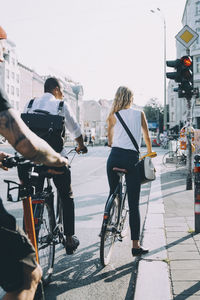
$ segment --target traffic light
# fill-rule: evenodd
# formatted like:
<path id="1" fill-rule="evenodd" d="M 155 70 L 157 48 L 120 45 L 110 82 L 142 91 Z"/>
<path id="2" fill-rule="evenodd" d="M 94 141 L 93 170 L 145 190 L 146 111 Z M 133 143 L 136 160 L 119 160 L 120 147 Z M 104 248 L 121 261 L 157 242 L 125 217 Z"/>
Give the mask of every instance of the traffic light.
<path id="1" fill-rule="evenodd" d="M 168 67 L 172 67 L 176 69 L 176 72 L 170 72 L 166 73 L 166 77 L 170 79 L 174 80 L 179 83 L 178 88 L 175 88 L 174 91 L 178 92 L 178 97 L 181 98 L 185 97 L 185 98 L 189 99 L 192 97 L 193 93 L 193 57 L 191 56 L 184 56 L 174 61 L 167 61 L 166 63 Z"/>
<path id="2" fill-rule="evenodd" d="M 180 75 L 178 69 L 181 62 L 180 59 L 177 59 L 173 61 L 166 61 L 166 65 L 169 67 L 173 67 L 176 71 L 177 72 L 167 72 L 166 75 L 167 78 L 174 80 L 177 82 L 180 82 Z"/>

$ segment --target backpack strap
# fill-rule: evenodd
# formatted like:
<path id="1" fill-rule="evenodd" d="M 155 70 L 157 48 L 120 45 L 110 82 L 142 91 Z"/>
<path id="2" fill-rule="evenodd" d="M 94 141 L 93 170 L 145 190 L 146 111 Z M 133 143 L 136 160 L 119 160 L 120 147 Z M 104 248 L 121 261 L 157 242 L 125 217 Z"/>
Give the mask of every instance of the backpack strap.
<path id="1" fill-rule="evenodd" d="M 58 108 L 58 114 L 59 116 L 61 112 L 62 112 L 64 104 L 64 101 L 60 101 Z"/>
<path id="2" fill-rule="evenodd" d="M 31 99 L 27 107 L 27 110 L 30 110 L 32 107 L 33 103 L 35 99 L 34 97 L 33 99 Z"/>

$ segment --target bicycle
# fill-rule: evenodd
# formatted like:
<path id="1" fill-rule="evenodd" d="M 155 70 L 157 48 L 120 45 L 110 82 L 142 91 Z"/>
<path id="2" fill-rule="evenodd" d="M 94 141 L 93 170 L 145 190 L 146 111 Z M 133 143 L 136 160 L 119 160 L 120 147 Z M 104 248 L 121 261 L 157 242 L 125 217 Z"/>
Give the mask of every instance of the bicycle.
<path id="1" fill-rule="evenodd" d="M 119 177 L 119 182 L 113 194 L 110 195 L 106 203 L 103 217 L 103 221 L 100 234 L 100 261 L 102 266 L 106 266 L 110 261 L 115 241 L 119 241 L 122 242 L 124 237 L 126 236 L 127 230 L 124 226 L 126 222 L 127 214 L 130 211 L 127 208 L 127 188 L 126 184 L 125 175 L 129 172 L 125 169 L 123 169 L 115 167 L 114 166 L 113 171 L 117 173 Z M 141 159 L 147 156 L 154 157 L 157 155 L 154 151 L 152 154 L 148 154 L 142 157 Z"/>
<path id="2" fill-rule="evenodd" d="M 163 165 L 167 168 L 172 168 L 177 167 L 175 168 L 186 166 L 187 162 L 187 156 L 184 152 L 184 150 L 181 150 L 179 147 L 178 143 L 177 143 L 175 151 L 168 151 L 168 152 L 164 154 L 162 161 Z"/>
<path id="3" fill-rule="evenodd" d="M 13 181 L 3 180 L 8 184 L 7 197 L 7 201 L 13 201 L 11 191 L 18 188 L 19 192 L 17 201 L 23 200 L 23 197 L 28 198 L 30 207 L 24 206 L 24 228 L 28 235 L 36 250 L 36 255 L 43 272 L 42 280 L 44 285 L 46 285 L 50 282 L 53 271 L 55 252 L 55 246 L 60 243 L 65 245 L 65 239 L 63 227 L 63 214 L 62 201 L 57 193 L 57 199 L 56 214 L 54 208 L 54 192 L 51 183 L 51 177 L 54 175 L 48 171 L 54 168 L 50 167 L 45 167 L 42 165 L 38 165 L 26 160 L 22 157 L 16 155 L 13 157 L 9 157 L 3 161 L 3 165 L 10 167 L 17 166 L 20 172 L 21 185 Z M 34 192 L 41 175 L 45 177 L 45 182 L 41 192 Z M 34 221 L 32 230 L 29 229 L 29 223 L 31 218 L 30 214 L 27 214 L 28 208 L 32 213 L 32 217 Z M 76 149 L 71 149 L 68 154 L 75 152 L 70 162 L 71 163 L 76 153 Z M 12 184 L 16 185 L 13 187 L 10 185 Z"/>

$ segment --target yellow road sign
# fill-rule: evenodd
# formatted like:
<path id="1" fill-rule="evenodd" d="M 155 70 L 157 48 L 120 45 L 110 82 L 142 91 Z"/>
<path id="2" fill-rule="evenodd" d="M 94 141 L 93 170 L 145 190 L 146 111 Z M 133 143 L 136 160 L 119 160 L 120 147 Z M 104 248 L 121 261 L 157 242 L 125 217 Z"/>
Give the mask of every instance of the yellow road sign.
<path id="1" fill-rule="evenodd" d="M 198 37 L 199 35 L 192 29 L 187 25 L 185 25 L 181 31 L 177 34 L 175 38 L 182 44 L 187 48 L 189 48 Z"/>

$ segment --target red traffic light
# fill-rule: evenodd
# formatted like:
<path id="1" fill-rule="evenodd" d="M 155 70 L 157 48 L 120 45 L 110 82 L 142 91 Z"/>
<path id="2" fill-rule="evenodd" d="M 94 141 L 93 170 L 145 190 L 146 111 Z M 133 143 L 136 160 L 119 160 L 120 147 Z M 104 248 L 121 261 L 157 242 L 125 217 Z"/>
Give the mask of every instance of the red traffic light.
<path id="1" fill-rule="evenodd" d="M 183 63 L 186 67 L 190 67 L 192 65 L 192 61 L 190 57 L 189 56 L 185 56 L 181 58 L 181 59 Z"/>

